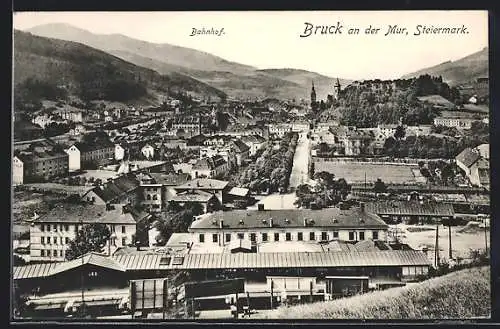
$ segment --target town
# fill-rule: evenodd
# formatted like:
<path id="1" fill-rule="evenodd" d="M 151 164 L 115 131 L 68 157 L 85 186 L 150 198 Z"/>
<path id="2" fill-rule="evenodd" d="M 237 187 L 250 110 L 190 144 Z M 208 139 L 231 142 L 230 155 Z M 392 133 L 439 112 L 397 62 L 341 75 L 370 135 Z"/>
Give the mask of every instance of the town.
<path id="1" fill-rule="evenodd" d="M 335 77 L 323 97 L 318 91 L 318 81 L 308 80 L 307 98 L 241 97 L 207 97 L 181 91 L 164 91 L 156 105 L 103 101 L 63 96 L 66 87 L 53 88 L 34 78 L 16 85 L 12 166 L 13 312 L 16 319 L 260 319 L 283 307 L 336 300 L 366 293 L 411 286 L 465 269 L 490 265 L 489 81 L 486 76 L 452 87 L 440 76 L 422 74 L 414 77 L 389 80 L 374 79 L 344 82 Z"/>

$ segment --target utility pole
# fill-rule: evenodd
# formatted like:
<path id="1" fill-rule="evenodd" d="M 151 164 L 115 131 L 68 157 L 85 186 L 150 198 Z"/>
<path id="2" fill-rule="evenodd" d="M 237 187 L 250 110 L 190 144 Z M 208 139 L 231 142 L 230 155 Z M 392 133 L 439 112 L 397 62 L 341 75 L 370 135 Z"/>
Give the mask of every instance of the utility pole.
<path id="1" fill-rule="evenodd" d="M 438 242 L 439 230 L 439 225 L 436 225 L 436 231 L 435 248 L 435 263 L 437 269 L 439 265 L 439 246 Z"/>
<path id="2" fill-rule="evenodd" d="M 449 219 L 448 223 L 449 233 L 448 231 L 449 235 L 449 258 L 450 260 L 453 259 L 452 254 L 452 246 L 451 229 L 451 219 Z"/>
<path id="3" fill-rule="evenodd" d="M 273 293 L 274 283 L 272 279 L 271 281 L 271 297 L 270 301 L 271 309 L 273 309 L 273 297 L 274 299 Z"/>
<path id="4" fill-rule="evenodd" d="M 486 218 L 484 220 L 484 226 L 485 242 L 485 253 L 488 253 L 488 246 L 487 237 L 487 233 Z"/>

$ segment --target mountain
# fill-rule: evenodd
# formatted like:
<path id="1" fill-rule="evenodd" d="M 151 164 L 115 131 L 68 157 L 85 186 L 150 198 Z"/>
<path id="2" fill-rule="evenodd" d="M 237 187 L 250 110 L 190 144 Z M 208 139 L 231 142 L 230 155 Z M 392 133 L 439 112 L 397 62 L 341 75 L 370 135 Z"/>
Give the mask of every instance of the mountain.
<path id="1" fill-rule="evenodd" d="M 153 70 L 135 65 L 124 60 L 104 52 L 79 43 L 36 36 L 22 31 L 14 30 L 14 80 L 16 96 L 33 99 L 34 93 L 39 98 L 43 98 L 49 94 L 60 93 L 62 89 L 70 96 L 75 96 L 84 101 L 95 100 L 102 100 L 143 104 L 158 104 L 165 95 L 177 92 L 186 92 L 198 97 L 206 96 L 221 97 L 226 96 L 223 92 L 191 77 L 177 72 L 162 75 Z"/>
<path id="2" fill-rule="evenodd" d="M 168 74 L 176 72 L 190 76 L 225 92 L 230 96 L 238 98 L 264 98 L 273 97 L 285 99 L 300 98 L 309 99 L 312 79 L 314 79 L 317 93 L 319 99 L 326 98 L 327 93 L 332 93 L 334 79 L 303 70 L 285 69 L 260 70 L 254 67 L 229 61 L 202 51 L 166 44 L 157 44 L 134 39 L 123 35 L 115 34 L 106 35 L 97 34 L 65 24 L 47 24 L 32 28 L 28 31 L 34 34 L 59 39 L 79 42 L 107 52 L 132 63 L 154 70 L 161 74 Z"/>
<path id="3" fill-rule="evenodd" d="M 480 77 L 488 77 L 489 73 L 489 65 L 488 61 L 489 55 L 488 48 L 484 47 L 481 51 L 477 52 L 455 61 L 448 61 L 435 66 L 423 69 L 416 72 L 405 75 L 402 78 L 418 77 L 419 75 L 428 74 L 434 76 L 442 76 L 444 81 L 453 86 L 471 82 Z"/>

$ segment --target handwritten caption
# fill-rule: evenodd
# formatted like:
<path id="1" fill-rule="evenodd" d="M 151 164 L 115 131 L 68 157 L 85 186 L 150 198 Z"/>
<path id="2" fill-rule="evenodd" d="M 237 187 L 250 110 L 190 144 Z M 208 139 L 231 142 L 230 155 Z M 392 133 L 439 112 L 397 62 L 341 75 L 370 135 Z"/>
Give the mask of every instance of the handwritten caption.
<path id="1" fill-rule="evenodd" d="M 465 25 L 457 26 L 440 26 L 420 24 L 412 27 L 408 27 L 396 24 L 389 24 L 385 26 L 376 26 L 370 25 L 363 27 L 356 27 L 344 25 L 342 22 L 337 22 L 333 25 L 316 25 L 311 23 L 305 22 L 300 37 L 308 37 L 316 35 L 370 35 L 397 36 L 397 35 L 410 36 L 438 35 L 469 34 L 469 30 Z"/>

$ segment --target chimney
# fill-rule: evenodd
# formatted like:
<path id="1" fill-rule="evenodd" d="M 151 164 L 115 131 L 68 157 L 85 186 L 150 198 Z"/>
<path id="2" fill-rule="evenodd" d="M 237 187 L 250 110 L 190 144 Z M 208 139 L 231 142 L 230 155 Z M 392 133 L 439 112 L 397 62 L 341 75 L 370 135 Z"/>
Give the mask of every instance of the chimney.
<path id="1" fill-rule="evenodd" d="M 221 219 L 219 223 L 220 225 L 220 229 L 222 229 L 224 225 L 223 223 L 223 219 Z"/>
<path id="2" fill-rule="evenodd" d="M 269 227 L 272 228 L 273 226 L 273 220 L 271 217 L 269 220 Z"/>

